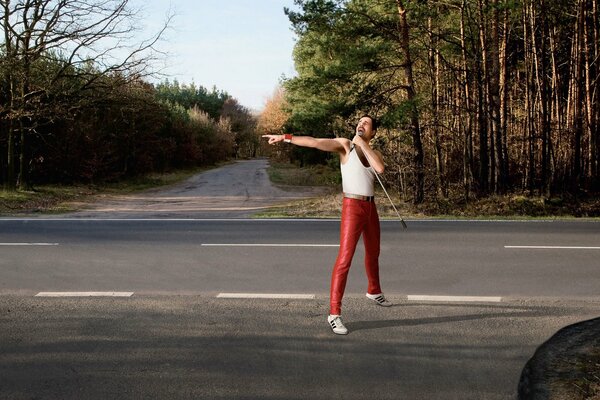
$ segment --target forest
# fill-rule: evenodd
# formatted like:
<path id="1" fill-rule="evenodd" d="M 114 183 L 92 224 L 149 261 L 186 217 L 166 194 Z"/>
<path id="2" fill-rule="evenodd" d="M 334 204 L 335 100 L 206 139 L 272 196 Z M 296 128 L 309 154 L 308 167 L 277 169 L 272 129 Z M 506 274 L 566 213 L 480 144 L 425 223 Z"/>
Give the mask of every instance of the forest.
<path id="1" fill-rule="evenodd" d="M 296 75 L 282 78 L 281 85 L 258 118 L 225 91 L 166 80 L 150 84 L 151 65 L 159 55 L 153 50 L 163 31 L 132 47 L 99 45 L 107 40 L 120 44 L 132 33 L 137 21 L 126 0 L 2 0 L 0 8 L 0 186 L 10 191 L 45 183 L 93 183 L 118 180 L 146 173 L 213 164 L 234 157 L 253 157 L 266 153 L 259 134 L 285 132 L 323 137 L 351 137 L 357 117 L 367 112 L 382 123 L 374 144 L 384 155 L 387 167 L 384 179 L 393 191 L 414 204 L 445 199 L 458 202 L 498 195 L 515 194 L 572 200 L 597 197 L 600 190 L 599 130 L 600 20 L 597 0 L 294 0 L 296 6 L 284 9 L 296 38 L 294 56 Z M 278 151 L 280 156 L 301 164 L 335 163 L 331 156 L 296 148 Z"/>
<path id="2" fill-rule="evenodd" d="M 387 165 L 385 180 L 415 205 L 431 199 L 452 198 L 467 201 L 472 198 L 513 193 L 549 198 L 560 197 L 575 199 L 597 195 L 600 188 L 599 132 L 600 106 L 598 99 L 600 86 L 599 13 L 597 0 L 295 0 L 296 7 L 286 11 L 297 38 L 294 54 L 297 75 L 283 82 L 282 93 L 268 105 L 266 112 L 278 116 L 280 123 L 271 124 L 271 131 L 281 130 L 324 137 L 351 137 L 356 119 L 365 112 L 376 116 L 382 124 L 375 144 L 384 154 Z M 327 161 L 301 150 L 294 150 L 289 157 L 303 163 Z"/>
<path id="3" fill-rule="evenodd" d="M 122 45 L 135 31 L 136 15 L 126 0 L 25 0 L 15 1 L 3 0 L 0 4 L 0 185 L 7 191 L 32 189 L 37 184 L 103 183 L 150 173 L 212 164 L 234 157 L 254 157 L 259 140 L 255 133 L 255 117 L 234 98 L 224 91 L 167 80 L 153 84 L 148 81 L 153 75 L 152 64 L 160 56 L 153 47 L 166 26 L 153 37 L 129 47 Z"/>

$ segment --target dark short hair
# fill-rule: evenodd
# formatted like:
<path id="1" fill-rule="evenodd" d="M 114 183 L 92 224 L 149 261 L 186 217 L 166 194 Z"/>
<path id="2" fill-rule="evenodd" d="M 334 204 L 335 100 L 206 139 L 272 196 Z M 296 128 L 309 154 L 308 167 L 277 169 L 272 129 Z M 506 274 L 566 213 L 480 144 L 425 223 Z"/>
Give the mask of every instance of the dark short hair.
<path id="1" fill-rule="evenodd" d="M 363 114 L 359 119 L 359 120 L 365 117 L 367 117 L 371 119 L 372 123 L 372 130 L 375 131 L 376 131 L 379 125 L 377 119 L 372 116 L 368 114 Z"/>

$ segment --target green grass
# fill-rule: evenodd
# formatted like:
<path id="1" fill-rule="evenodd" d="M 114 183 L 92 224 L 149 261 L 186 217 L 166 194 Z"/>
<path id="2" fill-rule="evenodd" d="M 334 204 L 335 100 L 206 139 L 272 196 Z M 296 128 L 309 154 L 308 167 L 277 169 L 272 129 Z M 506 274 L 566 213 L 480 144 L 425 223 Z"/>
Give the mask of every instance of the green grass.
<path id="1" fill-rule="evenodd" d="M 166 186 L 175 184 L 187 179 L 196 174 L 211 168 L 202 167 L 204 168 L 198 168 L 182 170 L 164 173 L 154 173 L 126 180 L 106 184 L 101 187 L 101 190 L 106 193 L 125 194 L 138 192 L 158 187 Z"/>
<path id="2" fill-rule="evenodd" d="M 341 175 L 338 169 L 335 170 L 325 165 L 318 165 L 301 168 L 293 164 L 285 163 L 279 163 L 271 162 L 267 171 L 269 175 L 271 182 L 277 185 L 288 186 L 333 186 L 341 184 Z"/>
<path id="3" fill-rule="evenodd" d="M 32 190 L 6 191 L 0 191 L 0 215 L 8 215 L 26 213 L 56 213 L 72 211 L 72 208 L 67 205 L 68 202 L 84 198 L 94 193 L 93 189 L 83 186 L 40 186 Z"/>

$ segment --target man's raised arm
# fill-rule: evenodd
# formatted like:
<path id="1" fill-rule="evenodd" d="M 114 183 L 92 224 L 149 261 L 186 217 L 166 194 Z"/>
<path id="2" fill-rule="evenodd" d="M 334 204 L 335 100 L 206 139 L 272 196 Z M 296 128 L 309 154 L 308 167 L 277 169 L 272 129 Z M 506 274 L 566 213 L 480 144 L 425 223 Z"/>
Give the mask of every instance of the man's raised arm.
<path id="1" fill-rule="evenodd" d="M 330 152 L 345 153 L 346 149 L 345 142 L 348 142 L 348 147 L 350 142 L 348 139 L 344 139 L 338 138 L 332 139 L 316 138 L 309 136 L 278 135 L 263 135 L 262 138 L 268 138 L 268 143 L 272 145 L 284 141 L 298 146 L 305 147 L 315 148 L 319 150 Z"/>

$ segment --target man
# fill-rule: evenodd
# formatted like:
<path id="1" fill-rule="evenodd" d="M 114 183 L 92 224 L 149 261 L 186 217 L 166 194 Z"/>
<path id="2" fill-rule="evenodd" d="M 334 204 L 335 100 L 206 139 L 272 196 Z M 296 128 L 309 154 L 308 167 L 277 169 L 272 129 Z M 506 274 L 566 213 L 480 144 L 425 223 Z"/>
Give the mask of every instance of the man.
<path id="1" fill-rule="evenodd" d="M 387 307 L 392 305 L 382 293 L 379 280 L 380 229 L 378 214 L 374 201 L 374 189 L 375 171 L 381 175 L 385 169 L 381 154 L 370 147 L 369 143 L 376 133 L 377 123 L 373 117 L 365 114 L 358 122 L 353 140 L 343 138 L 321 139 L 308 136 L 278 135 L 264 135 L 270 145 L 284 141 L 295 145 L 314 148 L 324 151 L 339 153 L 340 157 L 343 190 L 344 194 L 342 209 L 339 252 L 333 269 L 330 293 L 330 312 L 327 320 L 334 333 L 344 335 L 348 332 L 341 319 L 341 305 L 349 270 L 359 237 L 362 233 L 365 250 L 365 265 L 368 281 L 367 297 L 379 305 Z"/>

